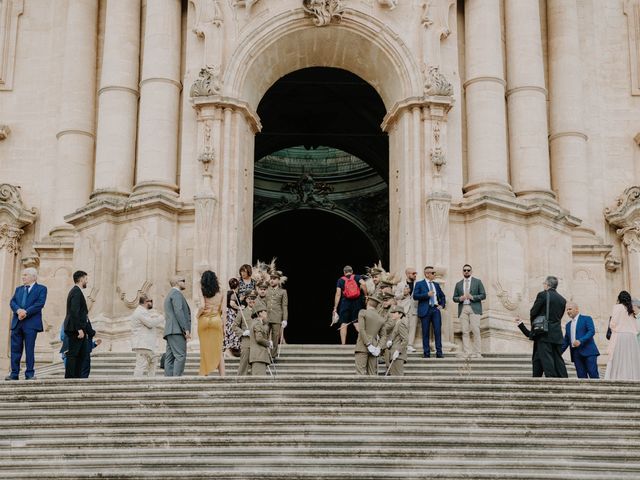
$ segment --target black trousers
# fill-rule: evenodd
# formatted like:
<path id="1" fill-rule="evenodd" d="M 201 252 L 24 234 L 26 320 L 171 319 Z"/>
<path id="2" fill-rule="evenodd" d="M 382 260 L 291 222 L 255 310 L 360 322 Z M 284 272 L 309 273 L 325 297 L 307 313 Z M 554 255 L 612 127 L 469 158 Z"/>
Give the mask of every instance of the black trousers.
<path id="1" fill-rule="evenodd" d="M 552 377 L 561 378 L 569 378 L 564 361 L 561 354 L 561 345 L 538 341 L 534 342 L 534 352 L 532 360 L 533 373 L 533 377 L 542 377 L 543 375 L 548 378 Z"/>
<path id="2" fill-rule="evenodd" d="M 68 340 L 69 348 L 66 354 L 65 378 L 81 378 L 82 368 L 86 361 L 85 356 L 89 354 L 90 350 L 85 347 L 88 340 L 86 336 L 81 339 L 77 338 L 77 332 L 75 336 L 69 335 Z"/>

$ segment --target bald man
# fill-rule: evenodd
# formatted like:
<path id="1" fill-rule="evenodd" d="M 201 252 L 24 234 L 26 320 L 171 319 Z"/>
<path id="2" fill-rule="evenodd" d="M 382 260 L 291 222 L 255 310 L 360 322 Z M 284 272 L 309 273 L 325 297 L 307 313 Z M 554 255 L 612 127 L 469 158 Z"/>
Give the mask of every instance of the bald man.
<path id="1" fill-rule="evenodd" d="M 171 289 L 164 300 L 165 326 L 164 337 L 167 343 L 165 358 L 165 376 L 181 376 L 184 371 L 186 361 L 187 349 L 187 342 L 191 337 L 191 315 L 189 306 L 182 292 L 186 287 L 186 280 L 184 276 L 174 276 L 170 280 Z"/>
<path id="2" fill-rule="evenodd" d="M 567 348 L 570 348 L 571 360 L 575 366 L 578 378 L 585 378 L 598 379 L 599 375 L 597 363 L 597 358 L 600 354 L 594 340 L 595 330 L 593 319 L 589 316 L 583 315 L 579 313 L 579 306 L 574 302 L 568 302 L 566 308 L 566 313 L 571 319 L 566 325 L 565 330 L 565 334 L 561 350 L 563 354 Z"/>

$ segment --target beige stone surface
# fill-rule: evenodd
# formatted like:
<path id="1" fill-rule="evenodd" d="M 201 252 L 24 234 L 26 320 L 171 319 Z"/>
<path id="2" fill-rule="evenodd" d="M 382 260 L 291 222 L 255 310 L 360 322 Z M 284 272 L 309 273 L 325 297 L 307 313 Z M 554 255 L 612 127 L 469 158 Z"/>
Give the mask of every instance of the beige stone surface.
<path id="1" fill-rule="evenodd" d="M 342 10 L 331 18 L 304 12 L 301 0 L 263 0 L 249 4 L 216 0 L 155 0 L 123 2 L 11 0 L 13 14 L 0 18 L 9 28 L 0 48 L 0 81 L 12 76 L 0 89 L 0 124 L 9 128 L 0 143 L 0 182 L 20 188 L 22 201 L 35 216 L 26 223 L 11 215 L 0 218 L 1 225 L 23 230 L 18 254 L 0 242 L 1 356 L 6 358 L 9 314 L 7 304 L 25 261 L 35 257 L 50 294 L 45 313 L 47 332 L 39 337 L 38 350 L 53 356 L 72 270 L 81 268 L 90 272 L 90 316 L 105 338 L 105 349 L 128 350 L 128 317 L 139 293 L 151 293 L 160 305 L 172 274 L 184 274 L 189 280 L 188 298 L 197 306 L 197 277 L 204 266 L 213 267 L 225 280 L 252 256 L 254 135 L 262 128 L 256 111 L 263 94 L 282 76 L 305 67 L 324 66 L 346 69 L 374 86 L 388 111 L 382 126 L 389 136 L 389 234 L 391 270 L 434 263 L 449 296 L 464 263 L 471 263 L 488 290 L 482 322 L 483 350 L 518 351 L 527 345 L 513 325 L 513 315 L 525 315 L 546 274 L 560 277 L 560 290 L 595 318 L 600 339 L 617 292 L 625 287 L 640 297 L 639 221 L 633 187 L 640 182 L 638 67 L 633 58 L 640 39 L 627 27 L 640 22 L 636 0 L 527 0 L 405 1 L 341 0 Z M 460 341 L 454 308 L 445 311 L 447 342 Z M 0 199 L 0 207 L 9 212 L 8 200 Z"/>

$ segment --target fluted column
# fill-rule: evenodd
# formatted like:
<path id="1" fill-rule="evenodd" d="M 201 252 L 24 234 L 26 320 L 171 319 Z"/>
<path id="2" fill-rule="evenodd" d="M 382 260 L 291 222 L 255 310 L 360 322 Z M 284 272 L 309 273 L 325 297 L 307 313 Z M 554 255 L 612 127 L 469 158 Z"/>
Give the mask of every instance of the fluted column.
<path id="1" fill-rule="evenodd" d="M 154 0 L 146 3 L 145 29 L 140 88 L 140 107 L 135 191 L 158 190 L 173 192 L 177 190 L 176 181 L 178 146 L 180 82 L 181 34 L 181 0 Z"/>
<path id="2" fill-rule="evenodd" d="M 140 41 L 140 0 L 129 0 L 125 1 L 111 1 L 106 4 L 105 34 L 100 87 L 98 94 L 98 118 L 95 175 L 94 186 L 96 194 L 130 194 L 133 184 L 135 162 Z"/>
<path id="3" fill-rule="evenodd" d="M 505 19 L 507 62 L 507 95 L 509 134 L 509 146 L 512 186 L 517 196 L 555 198 L 551 188 L 548 146 L 548 135 L 546 98 L 539 5 L 539 0 L 518 0 L 505 2 Z"/>
<path id="4" fill-rule="evenodd" d="M 576 0 L 548 0 L 547 5 L 550 107 L 550 145 L 552 180 L 552 185 L 558 196 L 560 205 L 570 210 L 571 214 L 583 220 L 583 226 L 589 223 L 588 194 L 589 190 L 588 185 L 587 138 L 584 129 L 582 104 L 584 100 L 583 96 L 577 9 Z"/>
<path id="5" fill-rule="evenodd" d="M 465 0 L 465 49 L 466 81 L 464 85 L 466 96 L 468 181 L 465 187 L 466 195 L 481 192 L 488 192 L 510 194 L 507 152 L 505 100 L 505 83 L 503 71 L 500 0 Z"/>
<path id="6" fill-rule="evenodd" d="M 53 209 L 53 225 L 57 225 L 50 234 L 62 234 L 71 227 L 64 222 L 64 216 L 83 206 L 89 199 L 93 181 L 93 157 L 94 153 L 97 31 L 98 0 L 68 1 L 60 99 L 60 118 L 57 136 L 58 143 L 55 184 L 55 205 Z"/>

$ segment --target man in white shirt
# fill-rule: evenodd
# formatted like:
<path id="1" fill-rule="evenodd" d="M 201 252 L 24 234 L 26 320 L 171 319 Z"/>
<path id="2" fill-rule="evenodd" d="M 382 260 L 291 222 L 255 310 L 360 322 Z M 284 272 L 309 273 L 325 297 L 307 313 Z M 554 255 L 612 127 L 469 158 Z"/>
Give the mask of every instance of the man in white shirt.
<path id="1" fill-rule="evenodd" d="M 482 302 L 486 297 L 486 293 L 481 280 L 476 278 L 472 277 L 472 266 L 466 263 L 463 267 L 463 279 L 458 282 L 455 287 L 453 297 L 453 301 L 458 304 L 458 316 L 461 324 L 463 348 L 465 357 L 481 358 L 481 344 L 480 321 L 482 313 Z M 473 333 L 473 348 L 471 344 L 471 333 Z"/>
<path id="2" fill-rule="evenodd" d="M 159 356 L 156 350 L 157 346 L 157 333 L 156 329 L 164 325 L 165 320 L 163 316 L 153 310 L 153 300 L 145 295 L 141 295 L 138 306 L 130 317 L 132 338 L 131 339 L 132 349 L 136 354 L 136 363 L 134 371 L 134 377 L 150 376 L 154 376 L 157 362 Z"/>

